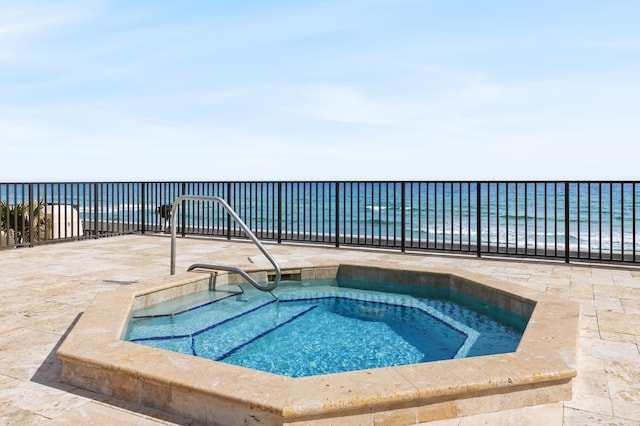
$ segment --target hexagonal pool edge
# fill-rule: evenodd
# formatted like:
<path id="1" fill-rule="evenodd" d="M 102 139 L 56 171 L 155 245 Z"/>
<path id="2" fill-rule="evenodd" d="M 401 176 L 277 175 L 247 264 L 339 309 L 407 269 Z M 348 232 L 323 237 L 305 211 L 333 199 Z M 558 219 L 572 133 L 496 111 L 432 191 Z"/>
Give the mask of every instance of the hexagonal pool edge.
<path id="1" fill-rule="evenodd" d="M 131 401 L 208 423 L 237 424 L 244 421 L 270 424 L 321 423 L 329 418 L 338 417 L 347 424 L 408 424 L 561 401 L 571 399 L 571 379 L 575 377 L 579 330 L 579 304 L 479 274 L 425 267 L 406 269 L 393 264 L 377 264 L 375 268 L 351 262 L 347 265 L 325 264 L 300 269 L 303 278 L 320 278 L 334 276 L 341 267 L 345 274 L 360 269 L 382 281 L 389 275 L 409 282 L 412 276 L 440 277 L 442 282 L 464 292 L 484 294 L 511 310 L 536 305 L 516 353 L 512 353 L 299 378 L 295 379 L 123 341 L 121 337 L 133 308 L 209 287 L 209 275 L 189 273 L 155 279 L 100 294 L 92 302 L 59 348 L 56 356 L 62 360 L 62 375 L 65 382 L 109 396 Z M 236 276 L 222 274 L 217 277 L 218 285 L 234 281 Z M 256 271 L 257 279 L 266 280 L 266 272 Z"/>

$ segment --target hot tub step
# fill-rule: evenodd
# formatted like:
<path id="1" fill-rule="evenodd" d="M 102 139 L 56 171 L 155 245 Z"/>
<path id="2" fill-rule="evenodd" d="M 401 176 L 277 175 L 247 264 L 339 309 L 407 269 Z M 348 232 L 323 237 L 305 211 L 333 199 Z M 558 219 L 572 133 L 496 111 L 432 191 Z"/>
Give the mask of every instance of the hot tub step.
<path id="1" fill-rule="evenodd" d="M 222 360 L 247 344 L 259 338 L 299 317 L 309 311 L 309 307 L 278 304 L 271 304 L 244 316 L 228 322 L 194 337 L 193 351 L 195 355 L 216 360 Z M 253 321 L 247 321 L 248 315 L 252 317 Z"/>

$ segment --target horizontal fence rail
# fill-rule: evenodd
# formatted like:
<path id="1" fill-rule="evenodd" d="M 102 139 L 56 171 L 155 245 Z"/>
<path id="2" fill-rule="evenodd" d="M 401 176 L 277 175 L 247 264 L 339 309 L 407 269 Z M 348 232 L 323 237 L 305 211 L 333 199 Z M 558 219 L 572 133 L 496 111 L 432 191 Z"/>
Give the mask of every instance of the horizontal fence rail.
<path id="1" fill-rule="evenodd" d="M 360 246 L 417 251 L 446 251 L 472 254 L 556 258 L 566 260 L 592 260 L 635 263 L 640 262 L 640 182 L 622 181 L 463 181 L 349 181 L 264 181 L 260 182 L 160 182 L 0 183 L 0 249 L 38 245 L 58 241 L 152 232 L 168 232 L 171 221 L 175 219 L 180 235 L 200 235 L 227 238 L 246 238 L 242 230 L 221 207 L 198 201 L 184 201 L 179 215 L 173 219 L 170 214 L 173 201 L 182 195 L 215 196 L 225 199 L 259 238 L 264 240 L 317 243 L 338 246 Z"/>

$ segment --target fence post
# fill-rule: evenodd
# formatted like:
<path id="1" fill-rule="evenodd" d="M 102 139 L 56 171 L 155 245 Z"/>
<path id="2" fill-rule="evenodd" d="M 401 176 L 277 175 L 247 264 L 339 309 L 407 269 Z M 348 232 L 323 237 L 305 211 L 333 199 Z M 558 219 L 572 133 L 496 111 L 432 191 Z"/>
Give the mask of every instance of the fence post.
<path id="1" fill-rule="evenodd" d="M 336 181 L 335 184 L 335 247 L 338 248 L 340 247 L 339 237 L 340 231 L 339 215 L 340 211 L 339 202 L 340 193 L 339 186 L 339 182 Z"/>
<path id="2" fill-rule="evenodd" d="M 146 210 L 145 212 L 146 206 L 146 184 L 143 182 L 140 183 L 141 189 L 141 204 L 140 208 L 141 216 L 141 230 L 142 234 L 145 234 L 146 230 Z"/>
<path id="3" fill-rule="evenodd" d="M 33 230 L 34 224 L 34 220 L 33 213 L 34 215 L 33 196 L 33 184 L 29 183 L 28 187 L 29 197 L 29 203 L 28 201 L 29 211 L 29 246 L 32 247 L 34 246 L 34 234 Z"/>
<path id="4" fill-rule="evenodd" d="M 231 217 L 229 213 L 227 211 L 227 240 L 231 240 Z M 231 182 L 227 182 L 227 188 L 226 190 L 227 194 L 226 198 L 229 205 L 233 207 L 231 197 Z"/>
<path id="5" fill-rule="evenodd" d="M 182 201 L 181 211 L 182 215 L 181 216 L 181 236 L 184 238 L 186 235 L 186 222 L 187 212 L 186 207 L 187 205 L 185 200 Z M 179 195 L 186 195 L 186 184 L 184 181 L 181 186 L 181 194 Z"/>
<path id="6" fill-rule="evenodd" d="M 632 207 L 633 205 L 632 214 L 632 261 L 636 263 L 636 185 L 635 181 L 632 185 Z"/>
<path id="7" fill-rule="evenodd" d="M 632 261 L 636 263 L 636 184 L 635 181 L 632 185 L 632 204 L 633 208 L 632 213 L 632 251 Z"/>
<path id="8" fill-rule="evenodd" d="M 481 257 L 481 233 L 482 235 L 481 228 L 481 186 L 479 182 L 476 182 L 476 231 L 477 235 L 476 240 L 476 253 L 477 257 Z"/>
<path id="9" fill-rule="evenodd" d="M 99 238 L 98 229 L 98 208 L 99 204 L 98 195 L 98 183 L 94 183 L 94 234 L 95 238 Z"/>
<path id="10" fill-rule="evenodd" d="M 406 249 L 406 187 L 405 189 L 406 183 L 401 181 L 401 252 L 405 253 Z"/>
<path id="11" fill-rule="evenodd" d="M 570 228 L 570 221 L 569 223 L 570 217 L 569 210 L 570 206 L 569 199 L 569 182 L 564 182 L 564 208 L 565 212 L 564 217 L 565 225 L 564 229 L 565 235 L 565 263 L 569 263 L 570 255 L 570 246 L 569 248 L 570 242 L 569 234 Z"/>
<path id="12" fill-rule="evenodd" d="M 282 183 L 280 180 L 277 184 L 277 190 L 278 206 L 277 210 L 278 214 L 277 223 L 277 243 L 280 244 L 282 243 Z"/>

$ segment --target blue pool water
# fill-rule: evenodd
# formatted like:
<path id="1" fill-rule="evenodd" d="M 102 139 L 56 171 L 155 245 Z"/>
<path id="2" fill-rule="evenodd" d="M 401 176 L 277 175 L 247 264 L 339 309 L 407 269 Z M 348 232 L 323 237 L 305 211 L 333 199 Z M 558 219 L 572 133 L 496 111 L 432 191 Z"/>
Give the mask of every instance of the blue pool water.
<path id="1" fill-rule="evenodd" d="M 282 283 L 271 293 L 260 292 L 249 285 L 241 285 L 237 293 L 216 291 L 204 292 L 152 306 L 135 312 L 126 332 L 125 340 L 292 377 L 307 376 L 515 351 L 526 325 L 526 319 L 476 301 L 481 312 L 443 297 L 434 289 L 385 284 L 392 292 L 366 290 L 366 283 L 341 278 Z"/>

